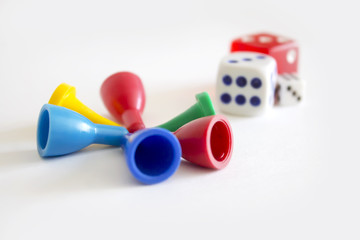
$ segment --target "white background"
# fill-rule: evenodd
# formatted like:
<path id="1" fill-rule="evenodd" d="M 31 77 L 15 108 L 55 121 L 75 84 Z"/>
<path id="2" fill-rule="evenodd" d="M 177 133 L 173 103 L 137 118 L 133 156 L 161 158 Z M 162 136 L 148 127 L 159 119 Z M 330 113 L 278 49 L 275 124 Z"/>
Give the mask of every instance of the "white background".
<path id="1" fill-rule="evenodd" d="M 0 0 L 0 122 L 0 239 L 278 239 L 359 239 L 359 175 L 360 171 L 359 142 L 359 72 L 360 46 L 358 4 L 354 1 L 187 1 L 90 1 Z M 269 31 L 297 39 L 301 46 L 300 75 L 308 82 L 304 105 L 292 108 L 276 108 L 266 116 L 255 118 L 241 118 L 228 116 L 233 128 L 235 145 L 232 159 L 227 168 L 221 171 L 211 171 L 183 162 L 173 177 L 161 184 L 146 186 L 137 183 L 129 173 L 120 149 L 101 146 L 92 146 L 75 154 L 48 161 L 42 160 L 37 154 L 35 137 L 38 112 L 59 83 L 65 82 L 76 87 L 78 98 L 100 114 L 110 117 L 100 99 L 99 89 L 102 81 L 112 73 L 125 70 L 132 71 L 141 77 L 146 88 L 147 102 L 143 118 L 148 127 L 159 124 L 180 113 L 195 102 L 194 94 L 206 90 L 213 96 L 219 58 L 228 53 L 231 40 L 237 36 L 258 31 Z"/>

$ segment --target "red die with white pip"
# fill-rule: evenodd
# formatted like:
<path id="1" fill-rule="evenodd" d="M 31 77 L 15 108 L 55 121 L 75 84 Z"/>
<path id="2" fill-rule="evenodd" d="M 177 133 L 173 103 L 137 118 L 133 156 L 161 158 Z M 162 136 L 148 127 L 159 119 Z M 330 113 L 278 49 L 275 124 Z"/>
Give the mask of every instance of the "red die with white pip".
<path id="1" fill-rule="evenodd" d="M 246 51 L 250 51 L 262 53 L 267 54 L 271 56 L 276 60 L 279 74 L 288 73 L 298 73 L 298 64 L 299 48 L 297 43 L 293 40 L 284 37 L 266 33 L 259 33 L 238 38 L 233 41 L 231 45 L 231 52 Z"/>

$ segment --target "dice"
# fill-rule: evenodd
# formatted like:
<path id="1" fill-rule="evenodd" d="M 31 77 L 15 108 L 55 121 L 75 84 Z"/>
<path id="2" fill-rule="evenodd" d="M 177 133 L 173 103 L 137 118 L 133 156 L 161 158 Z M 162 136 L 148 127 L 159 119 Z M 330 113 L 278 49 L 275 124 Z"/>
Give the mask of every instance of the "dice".
<path id="1" fill-rule="evenodd" d="M 251 51 L 258 52 L 270 55 L 276 60 L 278 68 L 278 74 L 298 72 L 298 59 L 299 51 L 298 44 L 293 40 L 284 37 L 266 33 L 258 33 L 238 38 L 232 41 L 231 48 L 231 52 L 246 51 Z"/>
<path id="2" fill-rule="evenodd" d="M 303 80 L 299 78 L 297 74 L 283 74 L 278 76 L 277 81 L 275 92 L 275 103 L 276 105 L 285 106 L 295 105 L 301 102 L 303 98 L 304 91 L 305 85 Z"/>
<path id="3" fill-rule="evenodd" d="M 277 67 L 276 62 L 271 56 L 253 52 L 240 52 L 229 54 L 222 59 L 219 66 L 216 89 L 216 99 L 221 110 L 224 112 L 236 115 L 251 116 L 260 115 L 273 106 L 277 72 Z"/>

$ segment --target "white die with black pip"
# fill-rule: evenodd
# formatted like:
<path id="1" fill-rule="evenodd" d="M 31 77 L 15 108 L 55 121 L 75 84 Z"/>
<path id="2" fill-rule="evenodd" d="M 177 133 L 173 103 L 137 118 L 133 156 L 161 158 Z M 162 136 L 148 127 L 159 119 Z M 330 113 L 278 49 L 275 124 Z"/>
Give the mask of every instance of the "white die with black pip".
<path id="1" fill-rule="evenodd" d="M 218 72 L 216 91 L 216 100 L 221 110 L 226 113 L 243 116 L 254 116 L 261 115 L 273 106 L 275 89 L 277 74 L 277 68 L 276 61 L 270 56 L 265 54 L 252 52 L 236 52 L 228 55 L 221 60 Z"/>
<path id="2" fill-rule="evenodd" d="M 296 73 L 288 74 L 290 73 L 286 73 L 284 74 L 278 75 L 275 93 L 275 105 L 284 106 L 290 106 L 299 104 L 303 99 L 305 84 L 303 80 L 299 78 L 297 74 Z"/>

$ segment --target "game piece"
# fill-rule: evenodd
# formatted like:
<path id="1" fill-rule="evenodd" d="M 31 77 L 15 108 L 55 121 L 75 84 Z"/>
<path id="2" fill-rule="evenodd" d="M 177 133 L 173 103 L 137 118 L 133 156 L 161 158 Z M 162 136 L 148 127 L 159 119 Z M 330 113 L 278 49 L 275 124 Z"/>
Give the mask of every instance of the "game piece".
<path id="1" fill-rule="evenodd" d="M 130 132 L 134 132 L 141 129 L 145 128 L 141 115 L 144 109 L 145 105 L 145 93 L 142 82 L 138 76 L 132 73 L 128 72 L 119 72 L 112 75 L 106 79 L 103 83 L 101 87 L 101 96 L 106 107 L 114 118 L 124 125 Z"/>
<path id="2" fill-rule="evenodd" d="M 297 74 L 293 73 L 294 74 L 285 74 L 279 75 L 277 79 L 277 83 L 275 91 L 275 105 L 287 106 L 299 104 L 303 99 L 305 85 L 303 80 L 299 78 Z"/>
<path id="3" fill-rule="evenodd" d="M 45 104 L 41 109 L 38 122 L 37 135 L 37 144 L 39 155 L 42 157 L 58 156 L 68 154 L 82 149 L 91 144 L 104 144 L 116 146 L 121 146 L 124 150 L 128 167 L 134 177 L 141 182 L 147 184 L 153 184 L 163 181 L 171 176 L 177 169 L 181 160 L 181 150 L 179 142 L 175 136 L 169 131 L 162 129 L 147 129 L 139 131 L 134 134 L 129 134 L 127 130 L 123 127 L 99 124 L 95 124 L 82 115 L 67 108 L 49 104 Z"/>
<path id="4" fill-rule="evenodd" d="M 76 98 L 76 88 L 65 83 L 61 83 L 56 89 L 53 93 L 48 103 L 51 104 L 68 108 L 79 113 L 83 115 L 92 121 L 93 123 L 111 125 L 116 126 L 120 126 L 120 125 L 116 123 L 101 116 L 86 106 L 80 101 Z"/>
<path id="5" fill-rule="evenodd" d="M 168 130 L 173 132 L 180 128 L 182 126 L 196 119 L 204 117 L 209 116 L 215 115 L 215 111 L 210 98 L 207 92 L 201 92 L 203 93 L 196 94 L 195 98 L 198 101 L 185 111 L 167 122 L 156 127 L 164 128 Z"/>
<path id="6" fill-rule="evenodd" d="M 176 118 L 158 127 L 166 127 L 172 130 L 179 129 L 174 133 L 178 138 L 182 148 L 182 155 L 184 159 L 199 165 L 206 167 L 218 169 L 225 167 L 230 159 L 232 148 L 232 136 L 230 124 L 223 116 L 212 116 L 204 119 L 200 118 L 203 116 L 215 114 L 211 101 L 207 93 L 202 93 L 195 96 L 198 102 Z M 135 96 L 140 96 L 140 98 L 138 106 L 143 106 L 145 103 L 143 84 L 139 84 L 140 79 L 134 74 L 127 72 L 121 72 L 112 75 L 106 79 L 101 88 L 101 95 L 106 106 L 113 115 L 127 127 L 133 131 L 144 126 L 143 125 L 140 114 L 132 114 L 133 117 L 129 120 L 123 116 L 132 104 L 128 101 L 135 102 Z M 130 111 L 140 113 L 141 107 L 131 107 Z M 219 139 L 226 139 L 225 143 L 220 143 Z M 224 157 L 218 156 L 220 152 L 224 153 Z M 196 123 L 192 123 L 194 118 L 198 118 Z M 197 142 L 204 144 L 200 146 Z M 218 147 L 216 147 L 214 143 L 217 143 Z M 195 144 L 186 144 L 192 142 Z M 128 100 L 126 96 L 130 96 Z"/>
<path id="7" fill-rule="evenodd" d="M 145 104 L 145 92 L 140 78 L 135 74 L 128 72 L 120 72 L 112 75 L 104 81 L 101 87 L 101 94 L 103 101 L 109 112 L 131 132 L 134 132 L 145 127 L 141 117 Z M 208 94 L 205 92 L 196 95 L 197 103 L 184 112 L 173 119 L 159 126 L 173 132 L 183 125 L 195 119 L 206 116 L 215 115 L 215 112 L 210 98 Z"/>
<path id="8" fill-rule="evenodd" d="M 218 73 L 216 89 L 216 99 L 221 110 L 224 112 L 236 115 L 249 116 L 254 116 L 262 114 L 268 109 L 272 107 L 274 102 L 275 82 L 277 73 L 276 70 L 276 62 L 271 56 L 254 52 L 239 52 L 235 53 L 232 53 L 226 56 L 221 60 Z"/>
<path id="9" fill-rule="evenodd" d="M 278 68 L 278 74 L 298 72 L 299 50 L 298 44 L 294 40 L 284 37 L 266 33 L 258 33 L 238 38 L 234 40 L 231 45 L 231 52 L 246 51 L 250 51 L 262 53 L 267 54 L 271 56 L 276 60 Z"/>
<path id="10" fill-rule="evenodd" d="M 178 139 L 182 147 L 186 151 L 183 151 L 182 157 L 191 162 L 204 167 L 216 169 L 221 169 L 227 166 L 230 160 L 232 152 L 232 130 L 227 119 L 220 115 L 213 115 L 215 116 L 210 116 L 199 118 L 188 123 L 181 127 L 174 133 Z"/>

